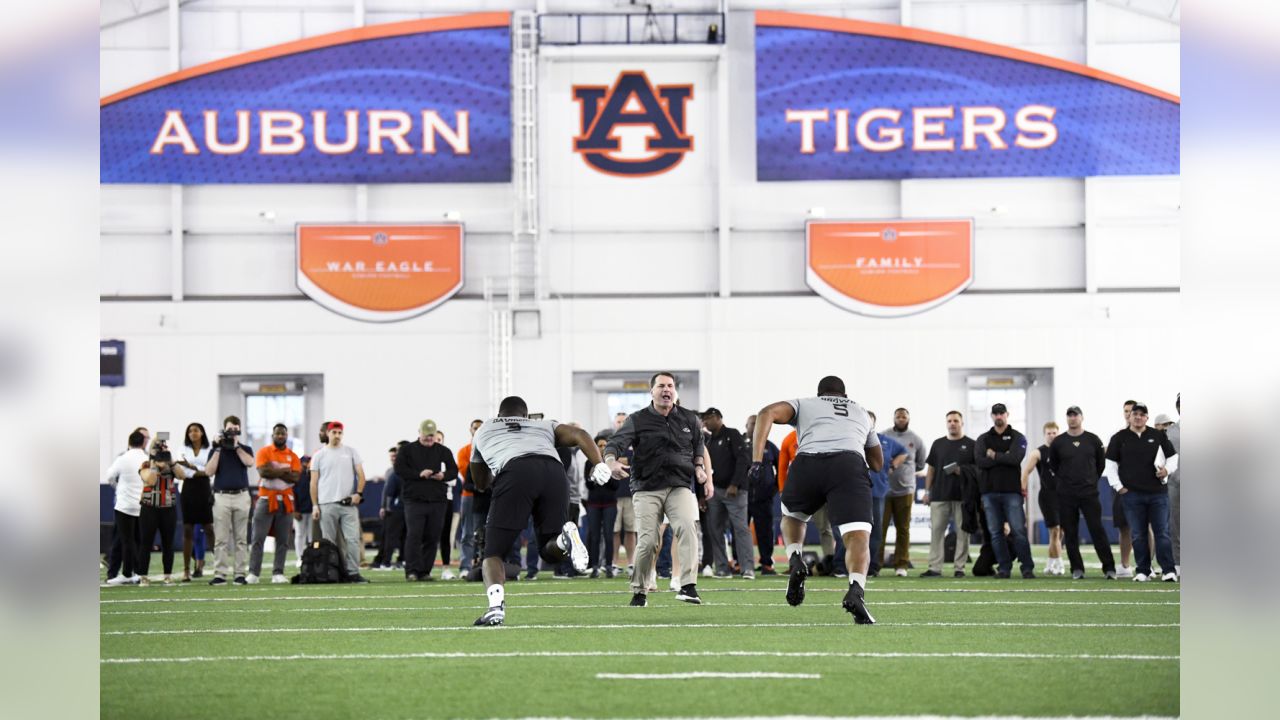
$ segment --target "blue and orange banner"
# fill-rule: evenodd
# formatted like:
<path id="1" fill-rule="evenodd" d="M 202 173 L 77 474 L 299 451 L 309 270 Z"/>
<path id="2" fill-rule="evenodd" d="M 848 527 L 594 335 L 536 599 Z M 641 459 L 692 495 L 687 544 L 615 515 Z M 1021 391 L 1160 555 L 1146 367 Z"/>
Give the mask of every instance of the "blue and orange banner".
<path id="1" fill-rule="evenodd" d="M 442 183 L 505 182 L 511 178 L 510 39 L 508 12 L 494 12 L 378 25 L 323 35 L 239 55 L 181 71 L 103 98 L 100 104 L 100 178 L 103 183 Z"/>
<path id="2" fill-rule="evenodd" d="M 1158 175 L 1179 173 L 1179 97 L 1090 67 L 1012 48 L 924 30 L 852 20 L 759 10 L 756 15 L 757 180 L 764 181 L 1034 176 Z"/>

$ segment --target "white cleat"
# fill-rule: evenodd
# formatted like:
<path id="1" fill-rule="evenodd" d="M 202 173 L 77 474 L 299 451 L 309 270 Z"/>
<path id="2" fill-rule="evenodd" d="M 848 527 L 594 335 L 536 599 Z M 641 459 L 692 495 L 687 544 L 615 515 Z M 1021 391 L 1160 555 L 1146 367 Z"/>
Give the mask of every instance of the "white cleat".
<path id="1" fill-rule="evenodd" d="M 565 551 L 569 553 L 574 570 L 579 573 L 584 573 L 588 567 L 589 557 L 587 549 L 582 541 L 576 524 L 571 521 L 565 523 L 563 527 L 559 545 Z"/>
<path id="2" fill-rule="evenodd" d="M 259 584 L 259 576 L 255 574 L 247 574 L 245 578 L 246 583 L 250 585 Z"/>
<path id="3" fill-rule="evenodd" d="M 1133 582 L 1146 582 L 1150 579 L 1148 575 L 1141 573 L 1136 573 L 1133 577 Z"/>
<path id="4" fill-rule="evenodd" d="M 479 618 L 472 624 L 475 626 L 496 626 L 504 624 L 505 614 L 505 602 L 496 607 L 491 607 Z"/>
<path id="5" fill-rule="evenodd" d="M 1176 573 L 1172 572 L 1166 572 L 1161 579 L 1165 582 L 1178 582 L 1179 579 Z"/>
<path id="6" fill-rule="evenodd" d="M 272 576 L 271 583 L 274 584 L 287 584 L 291 581 L 283 574 L 275 574 Z"/>

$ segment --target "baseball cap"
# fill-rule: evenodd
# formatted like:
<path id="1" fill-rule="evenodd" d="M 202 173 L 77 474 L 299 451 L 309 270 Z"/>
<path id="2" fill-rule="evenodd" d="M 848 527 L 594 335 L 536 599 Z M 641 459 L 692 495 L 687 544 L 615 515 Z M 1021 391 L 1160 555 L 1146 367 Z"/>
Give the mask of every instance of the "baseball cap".
<path id="1" fill-rule="evenodd" d="M 1007 409 L 1004 403 L 997 403 L 992 406 L 991 411 L 992 414 L 1002 414 L 1007 413 Z"/>
<path id="2" fill-rule="evenodd" d="M 1079 406 L 1074 405 L 1069 407 L 1066 411 L 1066 415 L 1083 415 L 1082 411 Z"/>
<path id="3" fill-rule="evenodd" d="M 709 407 L 702 413 L 702 417 L 705 418 L 713 415 L 719 418 L 723 418 L 721 411 L 714 407 Z"/>
<path id="4" fill-rule="evenodd" d="M 437 430 L 437 425 L 434 420 L 427 419 L 420 422 L 419 431 L 420 435 L 433 435 Z"/>
<path id="5" fill-rule="evenodd" d="M 1143 414 L 1149 414 L 1149 409 L 1145 404 L 1141 402 L 1136 402 L 1132 409 L 1132 412 L 1140 412 Z"/>
<path id="6" fill-rule="evenodd" d="M 344 430 L 344 425 L 339 421 L 329 421 L 327 430 L 333 430 L 335 429 L 340 430 Z"/>
<path id="7" fill-rule="evenodd" d="M 1168 414 L 1160 413 L 1155 418 L 1152 424 L 1157 426 L 1162 424 L 1171 423 L 1174 421 L 1172 419 Z"/>

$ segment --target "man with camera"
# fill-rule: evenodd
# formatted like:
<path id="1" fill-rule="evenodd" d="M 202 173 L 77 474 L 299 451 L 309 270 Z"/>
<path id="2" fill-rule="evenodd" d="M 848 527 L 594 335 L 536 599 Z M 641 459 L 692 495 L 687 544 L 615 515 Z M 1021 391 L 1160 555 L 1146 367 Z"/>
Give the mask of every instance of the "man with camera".
<path id="1" fill-rule="evenodd" d="M 275 536 L 272 583 L 289 583 L 284 573 L 289 540 L 290 516 L 295 510 L 293 487 L 300 477 L 301 461 L 287 445 L 288 427 L 278 422 L 272 429 L 272 444 L 261 448 L 257 454 L 257 468 L 261 482 L 258 497 L 253 512 L 253 545 L 250 557 L 248 583 L 256 584 L 261 571 L 266 537 L 269 533 Z"/>
<path id="2" fill-rule="evenodd" d="M 173 585 L 172 574 L 174 558 L 174 542 L 177 525 L 177 480 L 186 478 L 182 466 L 175 464 L 168 448 L 168 432 L 160 432 L 152 445 L 148 459 L 141 467 L 140 472 L 143 488 L 140 504 L 141 545 L 139 549 L 140 584 L 148 586 L 152 542 L 159 529 L 162 554 L 164 585 Z"/>
<path id="3" fill-rule="evenodd" d="M 364 583 L 370 582 L 359 573 L 359 556 L 361 533 L 358 506 L 362 500 L 366 479 L 359 453 L 353 448 L 343 445 L 344 425 L 336 420 L 328 424 L 328 444 L 315 453 L 311 460 L 310 471 L 310 489 L 314 504 L 313 518 L 319 521 L 322 538 L 337 542 L 340 534 L 347 582 Z"/>
<path id="4" fill-rule="evenodd" d="M 224 429 L 213 446 L 205 471 L 213 480 L 214 503 L 215 565 L 214 576 L 209 585 L 226 585 L 228 573 L 232 571 L 232 544 L 234 543 L 234 583 L 241 585 L 247 584 L 246 575 L 248 567 L 248 544 L 247 533 L 250 511 L 248 469 L 255 462 L 250 445 L 236 441 L 242 429 L 240 419 L 233 415 L 224 419 Z"/>

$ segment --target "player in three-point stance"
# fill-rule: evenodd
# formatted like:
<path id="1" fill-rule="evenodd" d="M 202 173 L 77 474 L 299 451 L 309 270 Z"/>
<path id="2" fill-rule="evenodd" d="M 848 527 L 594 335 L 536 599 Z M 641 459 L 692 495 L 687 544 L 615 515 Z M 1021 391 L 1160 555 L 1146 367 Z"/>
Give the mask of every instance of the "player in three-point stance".
<path id="1" fill-rule="evenodd" d="M 786 595 L 788 604 L 798 607 L 804 600 L 804 585 L 807 569 L 802 557 L 803 540 L 807 522 L 825 503 L 831 522 L 837 526 L 846 548 L 845 559 L 850 585 L 842 604 L 858 624 L 874 624 L 875 620 L 865 606 L 864 595 L 869 562 L 869 539 L 872 526 L 871 482 L 868 467 L 877 471 L 883 466 L 883 453 L 866 410 L 846 396 L 844 382 L 836 376 L 826 376 L 819 382 L 816 397 L 777 402 L 766 406 L 759 411 L 753 438 L 752 464 L 748 472 L 753 482 L 760 471 L 765 444 L 773 423 L 786 423 L 797 427 L 798 451 L 781 498 L 782 519 L 781 528 L 790 564 L 790 574 Z"/>
<path id="2" fill-rule="evenodd" d="M 578 447 L 595 466 L 590 479 L 597 484 L 606 484 L 611 476 L 591 436 L 581 429 L 553 421 L 529 418 L 527 405 L 521 397 L 511 396 L 501 402 L 497 417 L 483 423 L 474 435 L 470 469 L 470 477 L 479 491 L 493 490 L 486 528 L 482 573 L 489 602 L 488 610 L 473 623 L 478 626 L 502 625 L 505 618 L 504 584 L 506 577 L 504 559 L 521 532 L 533 517 L 541 557 L 550 564 L 558 564 L 569 556 L 577 572 L 585 571 L 589 557 L 575 523 L 568 519 L 568 483 L 556 447 Z"/>

